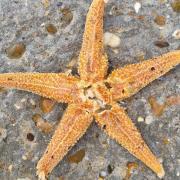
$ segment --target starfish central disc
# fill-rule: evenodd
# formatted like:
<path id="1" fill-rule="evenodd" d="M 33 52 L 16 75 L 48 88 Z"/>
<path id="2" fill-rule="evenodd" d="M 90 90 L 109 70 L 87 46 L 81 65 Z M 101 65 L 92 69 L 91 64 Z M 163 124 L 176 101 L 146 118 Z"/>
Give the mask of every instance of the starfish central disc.
<path id="1" fill-rule="evenodd" d="M 113 101 L 112 100 L 112 96 L 110 92 L 110 90 L 103 82 L 99 82 L 94 84 L 91 84 L 87 83 L 87 84 L 80 82 L 80 84 L 84 84 L 83 88 L 82 86 L 81 89 L 81 95 L 82 101 L 90 101 L 93 105 L 93 111 L 96 112 L 102 111 L 104 108 L 104 110 L 108 108 L 109 109 Z"/>

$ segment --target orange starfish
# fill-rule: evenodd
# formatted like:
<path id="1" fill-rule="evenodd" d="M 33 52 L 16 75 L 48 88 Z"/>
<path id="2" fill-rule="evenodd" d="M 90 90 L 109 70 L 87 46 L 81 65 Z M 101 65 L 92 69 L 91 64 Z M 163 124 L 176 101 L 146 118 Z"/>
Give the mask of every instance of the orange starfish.
<path id="1" fill-rule="evenodd" d="M 180 63 L 180 51 L 175 51 L 138 64 L 128 65 L 114 71 L 107 77 L 108 60 L 103 47 L 103 19 L 105 0 L 93 0 L 87 16 L 86 24 L 82 47 L 79 58 L 79 71 L 80 77 L 75 77 L 61 73 L 14 73 L 0 74 L 0 86 L 17 88 L 18 89 L 30 91 L 45 97 L 54 99 L 59 102 L 70 103 L 48 146 L 44 154 L 37 165 L 37 174 L 40 179 L 44 179 L 63 158 L 71 148 L 85 132 L 94 119 L 103 130 L 125 148 L 132 154 L 143 162 L 157 174 L 160 178 L 164 176 L 164 172 L 163 167 L 151 151 L 143 140 L 140 134 L 126 113 L 124 109 L 117 104 L 116 101 L 122 100 L 131 96 L 136 93 L 145 86 L 167 72 Z"/>

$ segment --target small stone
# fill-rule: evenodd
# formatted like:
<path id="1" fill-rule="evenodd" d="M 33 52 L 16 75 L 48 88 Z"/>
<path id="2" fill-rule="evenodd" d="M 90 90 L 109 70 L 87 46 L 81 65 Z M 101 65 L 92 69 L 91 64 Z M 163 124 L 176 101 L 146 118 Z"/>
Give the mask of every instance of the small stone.
<path id="1" fill-rule="evenodd" d="M 70 8 L 66 7 L 60 10 L 63 16 L 62 19 L 61 17 L 63 27 L 65 27 L 70 24 L 73 19 L 73 13 L 72 13 Z"/>
<path id="2" fill-rule="evenodd" d="M 28 99 L 25 98 L 21 99 L 20 103 L 21 102 L 22 103 L 26 102 L 26 100 Z"/>
<path id="3" fill-rule="evenodd" d="M 41 98 L 40 103 L 40 107 L 43 112 L 44 113 L 48 113 L 52 111 L 56 103 L 56 102 L 50 99 L 45 98 Z"/>
<path id="4" fill-rule="evenodd" d="M 135 162 L 128 162 L 127 164 L 127 168 L 126 172 L 125 179 L 130 179 L 133 172 L 135 170 L 138 168 L 138 164 Z"/>
<path id="5" fill-rule="evenodd" d="M 41 116 L 40 114 L 35 114 L 32 118 L 32 119 L 37 127 L 39 129 L 43 132 L 46 133 L 50 133 L 52 131 L 53 127 L 50 123 L 45 121 Z"/>
<path id="6" fill-rule="evenodd" d="M 141 3 L 140 2 L 136 2 L 134 5 L 135 12 L 138 13 L 141 7 Z"/>
<path id="7" fill-rule="evenodd" d="M 100 173 L 100 177 L 104 178 L 105 177 L 107 176 L 107 172 L 105 171 L 101 171 Z"/>
<path id="8" fill-rule="evenodd" d="M 32 119 L 36 124 L 39 120 L 40 122 L 41 116 L 40 114 L 39 114 L 34 114 L 32 118 Z"/>
<path id="9" fill-rule="evenodd" d="M 166 22 L 166 18 L 163 16 L 159 15 L 155 17 L 157 18 L 154 19 L 154 22 L 160 26 L 164 26 Z"/>
<path id="10" fill-rule="evenodd" d="M 170 139 L 166 137 L 165 138 L 164 137 L 162 141 L 164 145 L 168 145 L 170 143 Z"/>
<path id="11" fill-rule="evenodd" d="M 180 29 L 177 29 L 177 31 L 176 29 L 172 35 L 175 39 L 179 40 L 180 38 Z"/>
<path id="12" fill-rule="evenodd" d="M 107 46 L 109 46 L 113 48 L 117 48 L 120 44 L 120 38 L 116 35 L 112 33 L 108 32 L 105 32 L 104 35 L 104 44 Z"/>
<path id="13" fill-rule="evenodd" d="M 163 163 L 163 158 L 159 157 L 158 159 L 160 163 Z"/>
<path id="14" fill-rule="evenodd" d="M 144 118 L 140 116 L 139 116 L 137 120 L 139 122 L 144 122 Z"/>
<path id="15" fill-rule="evenodd" d="M 155 46 L 159 47 L 160 48 L 164 48 L 169 46 L 169 43 L 167 41 L 163 41 L 159 40 L 154 42 Z"/>
<path id="16" fill-rule="evenodd" d="M 57 2 L 57 6 L 60 7 L 64 4 L 61 2 Z"/>
<path id="17" fill-rule="evenodd" d="M 160 104 L 157 100 L 156 97 L 152 96 L 150 96 L 149 98 L 148 96 L 148 101 L 151 107 L 153 113 L 157 116 L 161 116 L 163 113 L 166 107 L 166 103 L 164 103 Z"/>
<path id="18" fill-rule="evenodd" d="M 114 166 L 109 164 L 107 167 L 107 170 L 108 174 L 112 174 L 113 170 L 114 172 L 115 167 Z"/>
<path id="19" fill-rule="evenodd" d="M 27 135 L 27 139 L 30 141 L 33 141 L 34 139 L 34 135 L 32 133 L 28 133 Z"/>
<path id="20" fill-rule="evenodd" d="M 23 160 L 27 160 L 27 156 L 23 155 L 22 158 Z"/>
<path id="21" fill-rule="evenodd" d="M 26 49 L 26 48 L 25 44 L 21 43 L 16 43 L 18 44 L 13 45 L 6 49 L 7 56 L 11 59 L 17 59 L 21 58 L 24 53 Z"/>
<path id="22" fill-rule="evenodd" d="M 149 117 L 148 115 L 145 119 L 145 123 L 149 125 L 150 124 L 154 121 L 153 117 L 149 115 Z"/>
<path id="23" fill-rule="evenodd" d="M 117 49 L 113 49 L 113 52 L 116 54 L 120 53 L 119 52 L 119 50 Z"/>
<path id="24" fill-rule="evenodd" d="M 36 107 L 36 103 L 33 99 L 29 99 L 30 104 L 35 108 Z"/>
<path id="25" fill-rule="evenodd" d="M 7 130 L 5 129 L 0 127 L 0 142 L 7 137 Z"/>
<path id="26" fill-rule="evenodd" d="M 108 3 L 109 0 L 104 0 L 105 3 Z"/>
<path id="27" fill-rule="evenodd" d="M 49 0 L 42 0 L 42 4 L 43 4 L 45 8 L 48 8 L 50 4 Z"/>
<path id="28" fill-rule="evenodd" d="M 47 122 L 40 120 L 42 121 L 38 121 L 37 123 L 37 127 L 40 129 L 41 129 L 42 132 L 46 133 L 50 133 L 52 131 L 53 127 L 49 122 Z"/>
<path id="29" fill-rule="evenodd" d="M 114 16 L 118 16 L 123 15 L 122 9 L 120 8 L 118 8 L 120 7 L 115 5 L 113 6 L 112 7 L 110 11 L 109 10 L 109 15 Z"/>
<path id="30" fill-rule="evenodd" d="M 24 102 L 19 101 L 15 103 L 14 106 L 17 110 L 23 109 L 24 105 Z"/>
<path id="31" fill-rule="evenodd" d="M 103 177 L 99 177 L 98 180 L 104 180 L 104 178 Z"/>
<path id="32" fill-rule="evenodd" d="M 12 163 L 11 166 L 10 164 L 8 168 L 9 172 L 12 172 L 13 167 Z"/>
<path id="33" fill-rule="evenodd" d="M 174 0 L 173 4 L 172 2 L 171 5 L 172 7 L 175 12 L 180 13 L 180 0 Z"/>
<path id="34" fill-rule="evenodd" d="M 52 24 L 47 24 L 46 27 L 47 32 L 52 35 L 56 34 L 57 32 L 57 28 Z"/>
<path id="35" fill-rule="evenodd" d="M 68 156 L 67 160 L 68 160 L 69 163 L 78 163 L 82 161 L 85 155 L 85 149 L 82 149 L 76 152 L 72 155 Z"/>

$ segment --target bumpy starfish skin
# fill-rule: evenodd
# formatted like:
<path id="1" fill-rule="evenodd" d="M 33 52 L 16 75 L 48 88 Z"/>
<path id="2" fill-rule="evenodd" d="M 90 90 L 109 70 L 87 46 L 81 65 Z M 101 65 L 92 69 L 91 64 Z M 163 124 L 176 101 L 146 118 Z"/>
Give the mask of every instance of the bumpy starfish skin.
<path id="1" fill-rule="evenodd" d="M 85 31 L 84 33 L 82 46 L 79 58 L 79 72 L 81 79 L 87 81 L 92 82 L 96 82 L 104 79 L 105 74 L 106 76 L 108 62 L 106 54 L 104 53 L 103 36 L 103 24 L 104 4 L 103 0 L 94 0 L 92 4 L 87 15 L 87 18 L 85 27 Z"/>
<path id="2" fill-rule="evenodd" d="M 60 102 L 65 102 L 70 104 L 67 109 L 48 146 L 44 154 L 38 163 L 37 168 L 37 174 L 40 179 L 44 179 L 63 158 L 71 148 L 85 132 L 95 117 L 97 123 L 108 135 L 114 139 L 132 154 L 143 162 L 157 174 L 160 178 L 164 176 L 164 171 L 162 166 L 145 143 L 140 134 L 126 113 L 115 101 L 122 100 L 131 96 L 136 93 L 145 86 L 154 80 L 161 76 L 180 63 L 180 51 L 176 51 L 168 53 L 162 56 L 157 57 L 151 60 L 147 60 L 141 63 L 137 64 L 128 65 L 112 72 L 106 80 L 105 78 L 107 71 L 107 57 L 105 54 L 103 46 L 103 18 L 105 2 L 104 0 L 93 0 L 93 1 L 88 13 L 82 47 L 79 58 L 79 71 L 80 77 L 78 78 L 61 73 L 14 73 L 0 74 L 0 86 L 11 87 L 32 92 L 48 98 L 54 99 Z"/>
<path id="3" fill-rule="evenodd" d="M 80 91 L 78 88 L 78 84 L 79 80 L 76 78 L 72 76 L 68 76 L 65 74 L 61 73 L 55 74 L 57 73 L 8 73 L 6 74 L 1 74 L 0 77 L 0 86 L 8 87 L 12 87 L 23 90 L 29 91 L 40 95 L 45 97 L 54 99 L 59 102 L 63 102 L 70 103 L 79 102 L 82 100 L 78 97 L 80 96 Z"/>
<path id="4" fill-rule="evenodd" d="M 38 162 L 37 169 L 37 173 L 39 174 L 43 173 L 47 174 L 59 163 L 59 159 L 62 159 L 64 156 L 69 150 L 85 132 L 91 123 L 93 119 L 92 114 L 91 114 L 87 111 L 92 108 L 90 104 L 85 103 L 83 104 L 73 104 L 69 105 L 65 113 L 61 122 L 58 126 L 54 135 L 49 145 L 44 154 L 42 159 Z"/>
<path id="5" fill-rule="evenodd" d="M 95 119 L 96 121 L 102 128 L 106 132 L 114 139 L 124 147 L 132 154 L 143 162 L 148 166 L 161 177 L 164 175 L 163 167 L 152 153 L 148 147 L 143 140 L 139 132 L 125 112 L 123 108 L 119 107 L 119 105 L 115 104 L 114 104 L 110 110 L 104 110 L 103 112 L 95 114 Z"/>
<path id="6" fill-rule="evenodd" d="M 179 64 L 180 60 L 180 55 L 179 51 L 174 51 L 158 57 L 154 58 L 150 60 L 147 60 L 141 63 L 135 64 L 131 64 L 119 69 L 113 71 L 111 75 L 108 77 L 107 82 L 109 83 L 110 87 L 112 87 L 110 91 L 111 91 L 114 100 L 119 100 L 130 97 L 131 96 L 136 93 L 141 89 L 154 80 L 166 73 L 175 66 Z"/>

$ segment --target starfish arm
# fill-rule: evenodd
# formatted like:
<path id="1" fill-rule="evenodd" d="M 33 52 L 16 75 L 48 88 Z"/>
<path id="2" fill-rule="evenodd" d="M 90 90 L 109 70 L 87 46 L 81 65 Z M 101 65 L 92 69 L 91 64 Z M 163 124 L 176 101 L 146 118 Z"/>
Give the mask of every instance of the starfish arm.
<path id="1" fill-rule="evenodd" d="M 88 81 L 91 82 L 96 82 L 103 79 L 106 74 L 107 70 L 107 64 L 108 62 L 106 54 L 104 53 L 103 40 L 103 24 L 104 4 L 104 0 L 94 0 L 89 10 L 86 21 L 85 29 L 82 46 L 79 58 L 79 72 L 82 80 Z"/>
<path id="2" fill-rule="evenodd" d="M 100 113 L 95 114 L 95 118 L 97 123 L 99 124 L 101 128 L 105 130 L 108 134 L 109 135 L 125 148 L 132 154 L 143 162 L 155 172 L 159 177 L 163 177 L 164 175 L 164 171 L 162 166 L 160 163 L 153 154 L 143 140 L 140 134 L 135 126 L 130 119 L 126 114 L 124 110 L 116 104 L 112 106 L 111 110 L 106 110 Z"/>
<path id="3" fill-rule="evenodd" d="M 61 73 L 55 74 L 57 73 L 6 73 L 4 74 L 0 74 L 0 86 L 1 86 L 9 88 L 15 88 L 17 89 L 29 91 L 45 97 L 57 100 L 59 102 L 79 102 L 80 100 L 80 90 L 78 89 L 78 85 L 77 85 L 79 81 L 78 79 L 72 76 L 69 76 L 65 74 Z"/>
<path id="4" fill-rule="evenodd" d="M 178 49 L 177 51 L 171 52 L 153 59 L 144 61 L 144 62 L 136 64 L 128 65 L 122 68 L 116 70 L 112 72 L 112 74 L 108 77 L 107 82 L 111 88 L 110 90 L 112 94 L 114 100 L 119 100 L 130 97 L 132 95 L 136 93 L 141 89 L 154 80 L 168 72 L 171 69 L 180 63 L 180 52 Z"/>
<path id="5" fill-rule="evenodd" d="M 92 108 L 90 104 L 84 104 L 73 104 L 69 105 L 53 136 L 44 154 L 40 160 L 37 165 L 37 174 L 40 176 L 45 176 L 52 171 L 52 170 L 63 158 L 71 148 L 80 138 L 86 131 L 93 119 L 91 114 L 88 111 Z"/>

